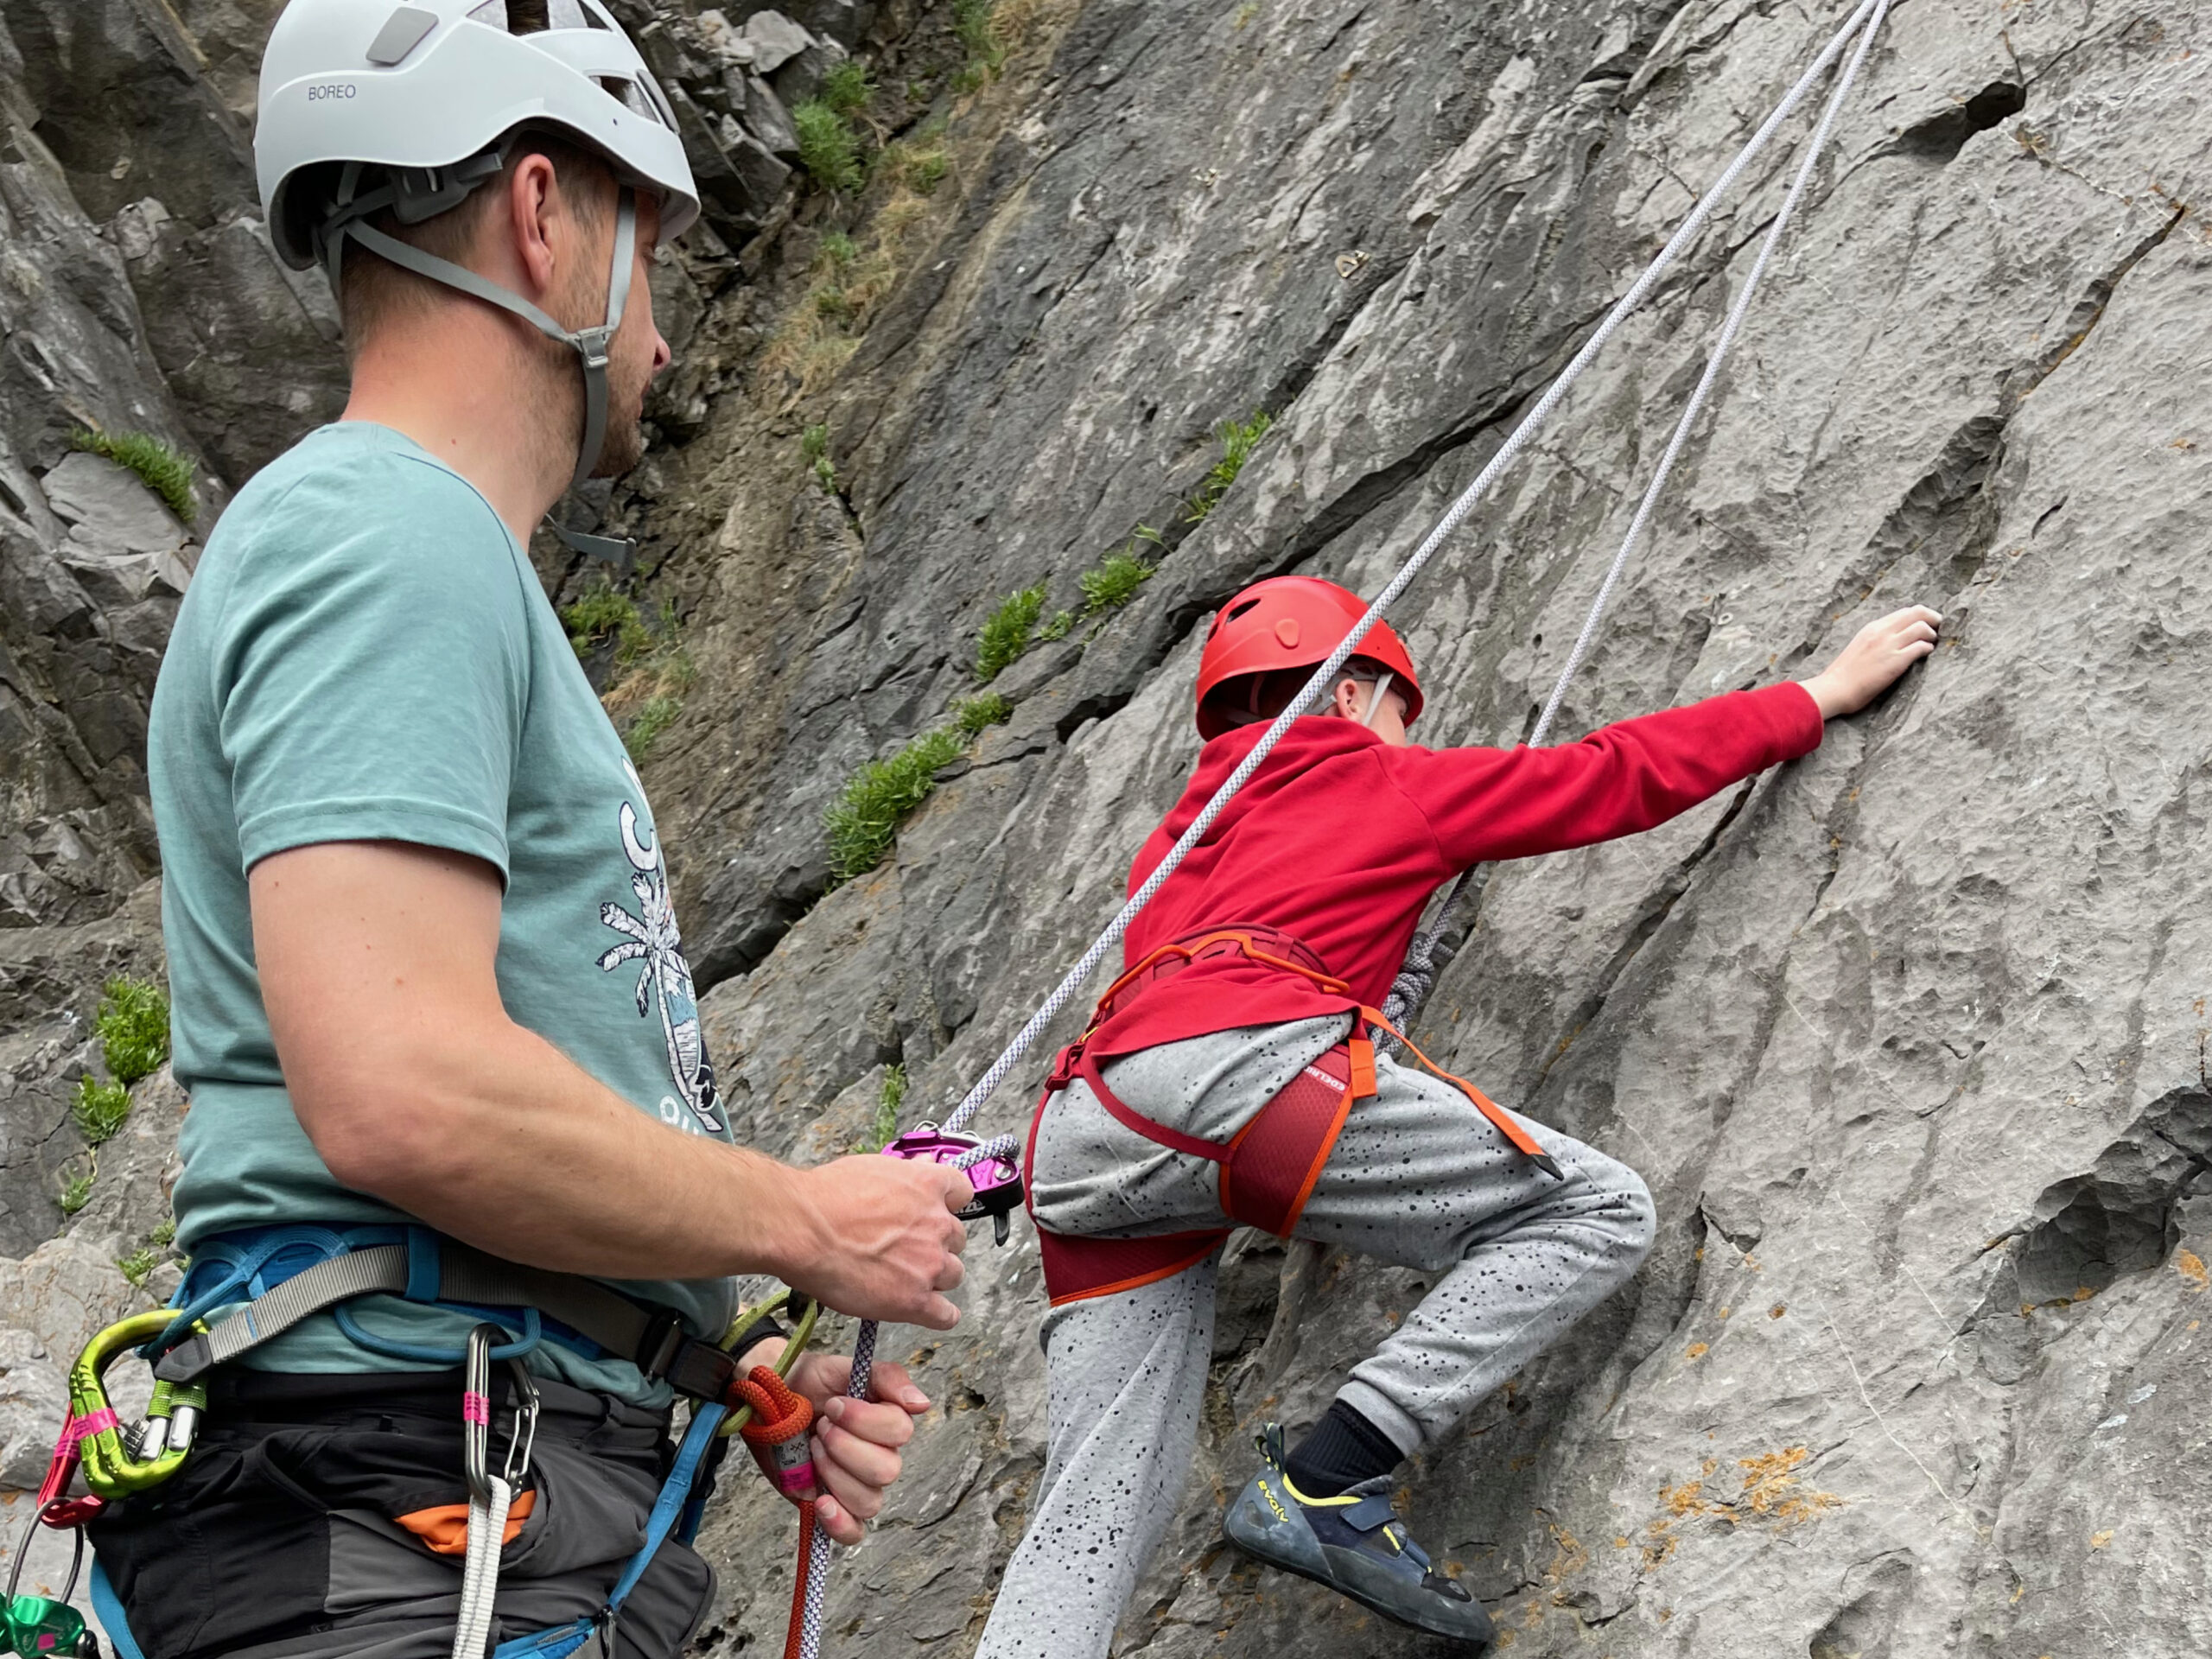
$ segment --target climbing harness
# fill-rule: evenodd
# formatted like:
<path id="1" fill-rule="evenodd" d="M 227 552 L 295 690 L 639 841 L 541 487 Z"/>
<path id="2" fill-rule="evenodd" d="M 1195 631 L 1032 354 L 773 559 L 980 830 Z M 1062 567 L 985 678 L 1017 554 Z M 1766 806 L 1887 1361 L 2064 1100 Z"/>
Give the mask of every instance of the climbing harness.
<path id="1" fill-rule="evenodd" d="M 1358 1007 L 1347 1039 L 1301 1070 L 1227 1142 L 1207 1141 L 1146 1118 L 1112 1094 L 1088 1045 L 1099 1027 L 1137 995 L 1200 960 L 1230 955 L 1306 978 L 1326 995 L 1348 996 L 1348 984 L 1321 969 L 1313 952 L 1278 930 L 1255 926 L 1213 930 L 1159 948 L 1123 975 L 1102 997 L 1084 1033 L 1057 1057 L 1032 1120 L 1024 1169 L 1033 1177 L 1034 1148 L 1046 1114 L 1072 1080 L 1081 1078 L 1103 1109 L 1132 1132 L 1168 1149 L 1220 1164 L 1217 1196 L 1227 1221 L 1290 1237 L 1354 1103 L 1376 1092 L 1374 1031 L 1398 1035 L 1372 1008 Z M 1058 1234 L 1037 1224 L 1047 1296 L 1054 1306 L 1131 1289 L 1174 1275 L 1203 1259 L 1230 1235 L 1230 1225 L 1137 1238 Z M 1428 1070 L 1460 1089 L 1513 1147 L 1557 1179 L 1561 1171 L 1525 1128 L 1473 1085 L 1438 1068 L 1412 1050 Z"/>
<path id="2" fill-rule="evenodd" d="M 538 1390 L 524 1357 L 542 1341 L 557 1342 L 588 1357 L 619 1355 L 691 1400 L 691 1414 L 636 1552 L 596 1614 L 498 1644 L 491 1659 L 564 1659 L 597 1635 L 608 1652 L 622 1605 L 668 1536 L 689 1541 L 700 1524 L 723 1435 L 751 1433 L 762 1403 L 780 1407 L 784 1377 L 804 1351 L 819 1315 L 812 1301 L 786 1289 L 740 1314 L 716 1344 L 686 1336 L 673 1311 L 642 1307 L 588 1280 L 503 1262 L 421 1226 L 286 1227 L 248 1230 L 200 1242 L 174 1308 L 136 1314 L 96 1334 L 72 1367 L 70 1409 L 30 1523 L 78 1532 L 111 1500 L 146 1491 L 172 1475 L 187 1459 L 207 1403 L 204 1375 L 321 1310 L 337 1313 L 347 1334 L 371 1351 L 423 1363 L 461 1367 L 462 1472 L 468 1496 L 466 1559 L 454 1659 L 484 1659 L 506 1529 L 531 1465 L 539 1408 Z M 345 1302 L 374 1293 L 475 1313 L 480 1320 L 460 1351 L 392 1342 L 346 1317 Z M 95 1656 L 98 1646 L 70 1608 L 11 1592 L 9 1629 L 17 1653 Z M 124 1432 L 105 1390 L 105 1371 L 133 1347 L 155 1362 L 156 1383 L 145 1420 Z M 118 1659 L 143 1659 L 117 1595 L 95 1555 L 89 1578 L 90 1596 Z M 493 1368 L 505 1361 L 516 1407 L 499 1472 L 492 1471 Z M 777 1327 L 777 1312 L 796 1318 L 776 1364 L 741 1373 L 735 1351 Z M 73 1499 L 67 1490 L 81 1466 L 92 1494 Z M 782 1410 L 766 1440 L 787 1437 L 789 1413 Z M 776 1481 L 788 1497 L 804 1489 Z"/>
<path id="3" fill-rule="evenodd" d="M 1608 312 L 1559 375 L 1239 763 L 1162 859 L 944 1121 L 945 1129 L 958 1131 L 982 1105 L 1065 1006 L 1264 761 L 1296 721 L 1317 703 L 1382 618 L 1503 474 L 1544 429 L 1570 390 L 1698 236 L 1737 181 L 1847 48 L 1857 48 L 1834 87 L 1785 203 L 1761 251 L 1756 271 L 1762 272 L 1809 179 L 1834 120 L 1885 16 L 1891 0 L 1859 0 L 1856 7 L 1686 217 L 1643 273 Z M 829 1541 L 816 1535 L 804 1640 L 793 1659 L 817 1659 Z M 1656 489 L 1649 491 L 1570 658 L 1570 671 L 1587 647 L 1619 569 L 1648 520 Z M 850 1393 L 863 1397 L 877 1338 L 874 1322 L 863 1322 L 856 1338 Z M 1665 463 L 1670 467 L 1697 410 L 1693 408 L 1680 424 Z M 1750 292 L 1731 311 L 1722 346 L 1731 343 Z M 1718 364 L 1711 361 L 1696 394 L 1698 409 L 1717 378 Z M 1004 1148 L 1011 1137 L 984 1142 L 986 1151 Z"/>

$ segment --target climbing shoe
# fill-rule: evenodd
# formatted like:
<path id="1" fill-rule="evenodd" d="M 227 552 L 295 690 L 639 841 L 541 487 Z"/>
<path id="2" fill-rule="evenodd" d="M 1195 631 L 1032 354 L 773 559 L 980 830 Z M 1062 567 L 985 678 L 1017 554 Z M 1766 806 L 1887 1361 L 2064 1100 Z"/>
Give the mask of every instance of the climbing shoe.
<path id="1" fill-rule="evenodd" d="M 1282 1429 L 1270 1422 L 1257 1442 L 1266 1462 L 1230 1509 L 1224 1526 L 1228 1540 L 1257 1559 L 1333 1589 L 1395 1621 L 1435 1635 L 1479 1646 L 1492 1640 L 1492 1624 L 1479 1603 L 1455 1581 L 1433 1571 L 1427 1555 L 1412 1541 L 1393 1508 L 1387 1474 L 1357 1484 L 1339 1497 L 1309 1499 L 1298 1492 L 1286 1474 Z"/>

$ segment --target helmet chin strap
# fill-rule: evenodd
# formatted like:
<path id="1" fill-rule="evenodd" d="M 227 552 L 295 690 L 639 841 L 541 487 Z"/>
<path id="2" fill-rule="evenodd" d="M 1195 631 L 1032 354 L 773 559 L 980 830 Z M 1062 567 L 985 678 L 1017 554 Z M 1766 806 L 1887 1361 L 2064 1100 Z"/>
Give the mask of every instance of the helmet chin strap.
<path id="1" fill-rule="evenodd" d="M 1370 698 L 1368 709 L 1360 723 L 1364 728 L 1371 728 L 1382 706 L 1382 698 L 1392 684 L 1395 674 L 1386 671 L 1374 684 Z"/>
<path id="2" fill-rule="evenodd" d="M 632 283 L 636 239 L 635 194 L 626 185 L 620 191 L 604 323 L 571 331 L 524 298 L 453 262 L 427 253 L 367 224 L 366 216 L 391 207 L 403 222 L 417 222 L 455 205 L 505 165 L 504 150 L 492 150 L 452 168 L 406 173 L 357 198 L 362 163 L 348 162 L 342 173 L 336 203 L 318 233 L 334 296 L 337 293 L 344 241 L 349 237 L 386 261 L 520 317 L 548 336 L 575 351 L 584 379 L 584 428 L 570 489 L 589 479 L 604 449 L 609 416 L 608 368 L 612 340 L 622 321 Z M 560 525 L 549 513 L 545 521 L 558 538 L 576 552 L 619 564 L 634 552 L 634 540 L 590 535 Z"/>

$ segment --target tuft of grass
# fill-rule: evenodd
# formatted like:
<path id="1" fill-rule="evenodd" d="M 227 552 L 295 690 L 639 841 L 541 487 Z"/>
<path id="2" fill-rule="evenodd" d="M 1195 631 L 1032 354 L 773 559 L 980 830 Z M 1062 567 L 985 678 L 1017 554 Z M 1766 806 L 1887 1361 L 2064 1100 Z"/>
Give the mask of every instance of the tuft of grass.
<path id="1" fill-rule="evenodd" d="M 1242 0 L 1232 18 L 1232 28 L 1242 32 L 1257 16 L 1261 10 L 1260 0 Z"/>
<path id="2" fill-rule="evenodd" d="M 857 252 L 856 245 L 849 235 L 842 231 L 830 231 L 822 237 L 817 247 L 817 258 L 834 270 L 841 270 L 853 261 Z"/>
<path id="3" fill-rule="evenodd" d="M 968 54 L 968 62 L 955 82 L 958 92 L 972 92 L 988 79 L 996 77 L 1003 67 L 1006 54 L 995 24 L 996 0 L 952 0 L 952 26 L 954 35 Z"/>
<path id="4" fill-rule="evenodd" d="M 979 683 L 988 683 L 1027 652 L 1046 600 L 1046 588 L 1039 584 L 1007 594 L 987 618 L 979 634 L 975 674 Z"/>
<path id="5" fill-rule="evenodd" d="M 1002 694 L 989 692 L 963 701 L 955 709 L 955 725 L 963 736 L 973 739 L 991 726 L 1005 722 L 1010 716 L 1013 706 Z"/>
<path id="6" fill-rule="evenodd" d="M 161 1223 L 148 1235 L 148 1243 L 158 1249 L 168 1249 L 174 1243 L 177 1230 L 175 1219 L 172 1216 Z"/>
<path id="7" fill-rule="evenodd" d="M 1209 471 L 1196 494 L 1186 504 L 1187 523 L 1197 524 L 1206 517 L 1237 478 L 1243 465 L 1273 424 L 1273 416 L 1264 410 L 1255 411 L 1245 422 L 1224 421 L 1215 429 L 1215 435 L 1222 448 L 1221 456 Z"/>
<path id="8" fill-rule="evenodd" d="M 915 194 L 925 197 L 931 196 L 950 171 L 950 156 L 941 140 L 931 142 L 901 143 L 885 150 L 885 159 L 897 181 Z"/>
<path id="9" fill-rule="evenodd" d="M 106 982 L 93 1024 L 108 1071 L 121 1084 L 127 1086 L 156 1071 L 168 1058 L 170 1037 L 168 1000 L 160 987 L 149 981 L 119 976 Z"/>
<path id="10" fill-rule="evenodd" d="M 848 783 L 838 801 L 824 815 L 829 834 L 833 885 L 851 880 L 874 868 L 890 849 L 900 822 L 926 798 L 935 785 L 934 773 L 964 753 L 966 740 L 956 727 L 947 725 L 925 733 L 887 760 L 868 763 Z"/>
<path id="11" fill-rule="evenodd" d="M 1074 611 L 1062 608 L 1039 627 L 1037 637 L 1039 641 L 1047 643 L 1055 642 L 1065 638 L 1071 631 L 1077 620 Z"/>
<path id="12" fill-rule="evenodd" d="M 899 1113 L 908 1084 L 907 1075 L 903 1065 L 893 1065 L 887 1068 L 868 1139 L 863 1149 L 869 1152 L 879 1152 L 898 1135 Z"/>
<path id="13" fill-rule="evenodd" d="M 656 742 L 681 714 L 683 704 L 681 697 L 667 692 L 653 696 L 644 702 L 623 734 L 624 746 L 634 764 L 644 765 Z"/>
<path id="14" fill-rule="evenodd" d="M 654 638 L 645 623 L 633 600 L 616 590 L 604 575 L 559 613 L 577 656 L 583 658 L 612 639 L 615 645 L 617 665 L 627 667 L 652 648 Z"/>
<path id="15" fill-rule="evenodd" d="M 136 474 L 162 500 L 181 522 L 189 526 L 198 512 L 192 491 L 196 470 L 189 458 L 158 438 L 142 432 L 111 432 L 80 428 L 71 434 L 71 445 L 77 450 L 98 454 Z"/>
<path id="16" fill-rule="evenodd" d="M 127 1120 L 131 1106 L 127 1088 L 118 1083 L 99 1081 L 88 1075 L 79 1079 L 77 1095 L 72 1107 L 72 1117 L 88 1146 L 97 1147 L 113 1138 Z"/>
<path id="17" fill-rule="evenodd" d="M 94 1185 L 95 1172 L 88 1170 L 67 1179 L 57 1198 L 57 1205 L 65 1217 L 73 1217 L 83 1210 L 88 1202 Z"/>
<path id="18" fill-rule="evenodd" d="M 1100 564 L 1079 576 L 1077 583 L 1084 599 L 1084 614 L 1087 617 L 1100 615 L 1126 605 L 1155 571 L 1157 568 L 1135 550 L 1138 537 L 1134 537 L 1123 548 L 1108 555 Z"/>
<path id="19" fill-rule="evenodd" d="M 846 196 L 858 192 L 864 180 L 857 133 L 846 115 L 821 95 L 802 101 L 790 112 L 798 143 L 801 165 L 819 188 Z"/>
<path id="20" fill-rule="evenodd" d="M 143 1287 L 148 1277 L 161 1258 L 161 1253 L 151 1247 L 143 1247 L 126 1256 L 118 1258 L 116 1264 L 133 1288 Z"/>
<path id="21" fill-rule="evenodd" d="M 802 454 L 824 492 L 835 495 L 837 485 L 835 466 L 829 454 L 830 429 L 826 423 L 807 425 L 801 435 Z"/>
<path id="22" fill-rule="evenodd" d="M 824 77 L 817 98 L 842 117 L 855 114 L 865 106 L 875 90 L 867 67 L 859 59 L 848 59 L 833 67 Z"/>

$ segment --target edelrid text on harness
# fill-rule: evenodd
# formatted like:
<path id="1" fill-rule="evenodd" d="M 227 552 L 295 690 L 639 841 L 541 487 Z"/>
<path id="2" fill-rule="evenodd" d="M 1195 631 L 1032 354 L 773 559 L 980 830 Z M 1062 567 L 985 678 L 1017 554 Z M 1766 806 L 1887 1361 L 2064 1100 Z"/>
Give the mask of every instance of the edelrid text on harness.
<path id="1" fill-rule="evenodd" d="M 1046 1111 L 1071 1081 L 1080 1077 L 1105 1110 L 1130 1130 L 1164 1147 L 1220 1164 L 1219 1199 L 1227 1219 L 1287 1238 L 1293 1233 L 1355 1102 L 1376 1092 L 1373 1030 L 1390 1033 L 1429 1071 L 1461 1090 L 1511 1145 L 1557 1179 L 1559 1167 L 1522 1125 L 1471 1084 L 1436 1067 L 1373 1008 L 1361 1007 L 1346 1040 L 1305 1068 L 1227 1142 L 1204 1141 L 1145 1117 L 1112 1094 L 1087 1043 L 1106 1020 L 1151 987 L 1204 958 L 1237 954 L 1257 964 L 1306 978 L 1327 995 L 1350 997 L 1349 983 L 1327 973 L 1313 953 L 1286 934 L 1263 926 L 1212 930 L 1161 947 L 1129 969 L 1103 994 L 1083 1035 L 1057 1057 L 1032 1122 L 1024 1166 L 1033 1191 L 1036 1139 Z M 1137 1237 L 1101 1237 L 1056 1233 L 1039 1223 L 1037 1229 L 1047 1291 L 1053 1306 L 1125 1291 L 1173 1276 L 1204 1259 L 1231 1232 L 1229 1226 Z"/>

